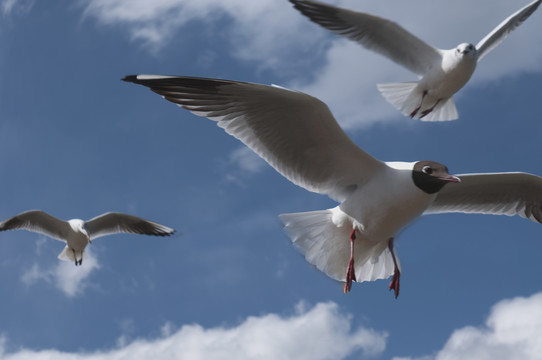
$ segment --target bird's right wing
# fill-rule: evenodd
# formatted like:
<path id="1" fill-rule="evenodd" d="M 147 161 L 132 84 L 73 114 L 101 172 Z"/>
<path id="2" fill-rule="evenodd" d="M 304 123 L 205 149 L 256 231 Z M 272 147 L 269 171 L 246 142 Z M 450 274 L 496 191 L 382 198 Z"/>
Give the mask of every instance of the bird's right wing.
<path id="1" fill-rule="evenodd" d="M 43 234 L 64 242 L 66 237 L 71 229 L 69 223 L 52 216 L 40 210 L 30 210 L 17 215 L 0 223 L 0 231 L 18 229 L 22 229 Z"/>
<path id="2" fill-rule="evenodd" d="M 526 20 L 538 7 L 542 1 L 542 0 L 536 0 L 517 11 L 502 22 L 477 44 L 476 47 L 478 51 L 478 62 L 488 53 L 502 42 L 509 34 Z"/>
<path id="3" fill-rule="evenodd" d="M 436 64 L 440 64 L 442 56 L 441 51 L 429 45 L 392 21 L 368 14 L 349 10 L 310 0 L 290 0 L 299 11 L 311 20 L 336 34 L 349 38 L 367 48 L 387 57 L 398 64 L 421 76 Z"/>
<path id="4" fill-rule="evenodd" d="M 523 173 L 487 173 L 485 174 L 462 174 L 458 175 L 462 183 L 446 185 L 438 194 L 434 202 L 427 210 L 425 214 L 453 212 L 504 215 L 512 216 L 517 215 L 542 224 L 542 178 L 531 174 Z"/>
<path id="5" fill-rule="evenodd" d="M 364 183 L 373 173 L 386 165 L 368 154 L 352 142 L 336 121 L 326 105 L 316 98 L 303 93 L 274 86 L 224 80 L 186 77 L 149 75 L 126 76 L 123 80 L 143 85 L 172 102 L 196 114 L 213 120 L 229 134 L 237 138 L 259 155 L 284 176 L 294 183 L 311 191 L 329 195 L 340 202 L 357 186 Z"/>

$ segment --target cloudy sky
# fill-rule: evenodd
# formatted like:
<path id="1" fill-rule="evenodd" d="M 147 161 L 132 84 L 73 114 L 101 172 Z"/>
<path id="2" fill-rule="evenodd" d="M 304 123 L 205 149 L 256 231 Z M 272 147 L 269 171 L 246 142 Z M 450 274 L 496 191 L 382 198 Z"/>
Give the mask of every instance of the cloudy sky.
<path id="1" fill-rule="evenodd" d="M 378 94 L 375 83 L 416 80 L 412 74 L 380 57 L 324 31 L 296 12 L 287 0 L 58 0 L 54 1 L 0 0 L 0 185 L 2 189 L 1 220 L 28 209 L 42 209 L 58 217 L 88 219 L 107 211 L 128 212 L 178 229 L 172 238 L 119 235 L 94 241 L 81 268 L 56 259 L 64 244 L 24 230 L 0 233 L 0 283 L 3 297 L 0 309 L 0 359 L 356 359 L 535 359 L 542 351 L 542 291 L 540 263 L 542 227 L 525 219 L 482 215 L 437 215 L 423 217 L 400 233 L 396 244 L 403 268 L 401 294 L 397 300 L 387 290 L 388 280 L 354 285 L 350 294 L 342 295 L 342 287 L 310 266 L 295 250 L 283 232 L 277 214 L 335 207 L 334 201 L 294 186 L 210 121 L 193 116 L 142 87 L 120 81 L 125 75 L 144 73 L 213 77 L 280 85 L 305 91 L 324 100 L 355 142 L 379 159 L 411 161 L 429 159 L 445 163 L 453 173 L 521 171 L 542 175 L 542 121 L 539 108 L 542 89 L 542 12 L 538 11 L 483 60 L 469 84 L 456 97 L 460 120 L 436 124 L 416 122 L 402 116 Z M 526 1 L 484 0 L 388 0 L 384 1 L 346 0 L 333 3 L 393 19 L 432 45 L 445 48 L 479 40 Z"/>

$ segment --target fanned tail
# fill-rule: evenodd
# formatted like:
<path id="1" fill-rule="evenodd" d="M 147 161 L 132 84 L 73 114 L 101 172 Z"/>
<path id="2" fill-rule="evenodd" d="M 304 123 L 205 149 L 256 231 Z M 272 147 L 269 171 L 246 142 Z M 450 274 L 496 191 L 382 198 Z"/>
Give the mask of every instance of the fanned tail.
<path id="1" fill-rule="evenodd" d="M 285 230 L 295 246 L 304 255 L 306 260 L 328 276 L 338 281 L 345 281 L 346 268 L 350 257 L 350 233 L 354 227 L 351 219 L 337 207 L 332 209 L 300 213 L 281 214 L 280 217 L 285 226 Z M 387 242 L 374 242 L 358 237 L 355 241 L 355 250 L 354 257 L 356 280 L 360 282 L 387 278 L 394 273 L 394 263 L 390 252 L 387 247 Z"/>
<path id="2" fill-rule="evenodd" d="M 406 116 L 410 116 L 420 104 L 423 94 L 415 90 L 418 82 L 403 82 L 401 83 L 391 83 L 377 84 L 378 89 L 388 102 Z M 446 121 L 458 119 L 458 115 L 455 103 L 452 97 L 440 101 L 431 112 L 423 117 L 423 111 L 428 109 L 436 103 L 438 99 L 434 98 L 426 94 L 422 106 L 412 118 L 424 121 Z"/>

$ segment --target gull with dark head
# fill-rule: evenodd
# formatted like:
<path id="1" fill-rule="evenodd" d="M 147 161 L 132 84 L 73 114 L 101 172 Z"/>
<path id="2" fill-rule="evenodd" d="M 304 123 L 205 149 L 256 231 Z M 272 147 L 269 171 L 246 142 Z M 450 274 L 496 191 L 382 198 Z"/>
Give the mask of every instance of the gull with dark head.
<path id="1" fill-rule="evenodd" d="M 8 230 L 21 229 L 43 234 L 64 242 L 67 244 L 63 251 L 59 254 L 58 258 L 62 260 L 74 261 L 76 266 L 81 265 L 85 255 L 85 247 L 95 239 L 107 235 L 118 233 L 129 233 L 162 236 L 168 236 L 174 233 L 175 230 L 151 221 L 127 214 L 110 212 L 101 215 L 87 221 L 76 219 L 72 219 L 67 221 L 61 220 L 41 210 L 30 210 L 17 215 L 0 223 L 0 231 Z"/>
<path id="2" fill-rule="evenodd" d="M 289 236 L 306 260 L 333 279 L 344 282 L 344 293 L 349 292 L 353 281 L 361 282 L 393 277 L 390 286 L 398 296 L 401 267 L 393 243 L 396 233 L 423 213 L 462 212 L 519 215 L 542 223 L 542 178 L 525 173 L 509 173 L 450 175 L 446 166 L 433 161 L 397 162 L 383 162 L 371 156 L 359 147 L 346 135 L 323 102 L 307 94 L 275 86 L 215 79 L 152 75 L 127 76 L 123 80 L 145 86 L 170 101 L 198 115 L 216 121 L 217 125 L 249 147 L 291 182 L 310 191 L 327 195 L 341 203 L 332 209 L 280 215 Z"/>
<path id="3" fill-rule="evenodd" d="M 502 22 L 475 46 L 469 43 L 461 43 L 454 49 L 444 50 L 432 47 L 392 21 L 365 13 L 357 12 L 310 0 L 290 0 L 294 7 L 314 22 L 337 34 L 357 42 L 368 49 L 376 52 L 417 74 L 421 79 L 417 82 L 408 82 L 377 84 L 378 88 L 386 100 L 405 115 L 426 121 L 442 121 L 458 119 L 458 115 L 453 96 L 458 91 L 469 81 L 479 61 L 501 42 L 512 31 L 527 19 L 538 7 L 542 0 L 536 0 L 516 12 Z"/>

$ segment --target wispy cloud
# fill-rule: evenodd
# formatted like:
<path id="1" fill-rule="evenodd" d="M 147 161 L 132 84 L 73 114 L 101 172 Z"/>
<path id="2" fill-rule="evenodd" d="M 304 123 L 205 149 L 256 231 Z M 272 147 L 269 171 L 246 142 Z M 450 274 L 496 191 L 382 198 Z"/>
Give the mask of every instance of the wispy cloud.
<path id="1" fill-rule="evenodd" d="M 93 271 L 100 267 L 96 258 L 92 253 L 87 250 L 87 255 L 82 266 L 75 267 L 73 263 L 64 261 L 57 261 L 56 265 L 48 269 L 43 269 L 36 263 L 23 273 L 21 279 L 26 285 L 30 286 L 40 281 L 44 281 L 53 285 L 59 290 L 69 297 L 75 297 L 81 295 L 88 285 L 87 280 Z"/>
<path id="2" fill-rule="evenodd" d="M 529 297 L 519 297 L 499 302 L 492 308 L 489 316 L 484 326 L 480 327 L 468 326 L 454 331 L 443 348 L 434 356 L 426 356 L 415 360 L 461 360 L 466 359 L 489 360 L 512 359 L 533 360 L 540 359 L 542 352 L 541 336 L 542 332 L 542 293 L 538 293 Z M 413 358 L 396 358 L 393 360 L 414 360 Z"/>
<path id="3" fill-rule="evenodd" d="M 301 304 L 296 308 L 296 313 L 288 317 L 271 314 L 255 317 L 249 317 L 237 326 L 228 328 L 220 327 L 206 329 L 198 325 L 186 325 L 175 331 L 170 323 L 166 324 L 162 330 L 162 337 L 152 340 L 139 339 L 115 349 L 90 353 L 69 353 L 56 350 L 38 350 L 22 349 L 12 353 L 6 353 L 4 342 L 0 342 L 0 357 L 5 360 L 48 359 L 94 360 L 123 359 L 170 359 L 174 358 L 195 359 L 254 359 L 339 360 L 354 354 L 369 356 L 381 354 L 385 350 L 387 334 L 364 328 L 352 329 L 350 315 L 341 313 L 337 305 L 333 303 L 320 303 L 310 309 Z"/>
<path id="4" fill-rule="evenodd" d="M 247 147 L 243 146 L 238 148 L 231 153 L 229 159 L 229 164 L 244 172 L 251 173 L 257 173 L 263 170 L 267 166 L 268 166 L 266 162 L 255 153 Z"/>
<path id="5" fill-rule="evenodd" d="M 224 168 L 226 172 L 226 176 L 225 179 L 229 182 L 234 183 L 242 187 L 245 185 L 244 179 L 248 176 L 259 173 L 269 166 L 266 162 L 250 149 L 245 146 L 241 146 L 230 153 L 228 158 L 221 164 Z"/>
<path id="6" fill-rule="evenodd" d="M 0 3 L 0 8 L 4 17 L 13 13 L 25 13 L 29 12 L 34 4 L 34 0 L 2 0 Z"/>

